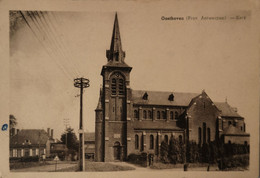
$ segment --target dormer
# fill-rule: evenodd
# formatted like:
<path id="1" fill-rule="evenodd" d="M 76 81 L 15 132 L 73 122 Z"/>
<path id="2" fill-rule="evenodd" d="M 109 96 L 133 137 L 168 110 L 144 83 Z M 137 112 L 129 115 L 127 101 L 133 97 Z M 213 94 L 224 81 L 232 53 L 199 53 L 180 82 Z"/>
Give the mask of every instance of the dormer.
<path id="1" fill-rule="evenodd" d="M 144 99 L 142 100 L 148 100 L 148 96 L 147 92 L 145 92 L 142 98 Z"/>
<path id="2" fill-rule="evenodd" d="M 174 95 L 172 94 L 170 94 L 168 98 L 169 101 L 174 101 Z"/>

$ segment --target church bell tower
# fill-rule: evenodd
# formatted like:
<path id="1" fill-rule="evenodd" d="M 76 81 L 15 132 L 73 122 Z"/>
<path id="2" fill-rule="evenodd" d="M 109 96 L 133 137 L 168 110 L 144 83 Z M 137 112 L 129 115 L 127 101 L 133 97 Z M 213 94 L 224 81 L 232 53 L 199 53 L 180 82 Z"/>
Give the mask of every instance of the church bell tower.
<path id="1" fill-rule="evenodd" d="M 130 118 L 130 112 L 128 108 L 130 108 L 130 74 L 132 67 L 128 66 L 124 61 L 125 57 L 125 53 L 122 48 L 120 33 L 119 28 L 118 18 L 116 12 L 114 23 L 111 42 L 110 49 L 106 51 L 107 64 L 103 66 L 101 73 L 103 80 L 103 85 L 101 95 L 102 114 L 98 114 L 100 118 L 102 115 L 102 125 L 100 129 L 97 129 L 102 131 L 99 136 L 102 142 L 96 146 L 101 147 L 96 149 L 97 153 L 101 159 L 100 161 L 115 161 L 117 160 L 121 161 L 125 159 L 127 154 L 127 118 Z M 96 111 L 97 116 L 97 110 Z M 97 123 L 97 117 L 96 120 Z"/>

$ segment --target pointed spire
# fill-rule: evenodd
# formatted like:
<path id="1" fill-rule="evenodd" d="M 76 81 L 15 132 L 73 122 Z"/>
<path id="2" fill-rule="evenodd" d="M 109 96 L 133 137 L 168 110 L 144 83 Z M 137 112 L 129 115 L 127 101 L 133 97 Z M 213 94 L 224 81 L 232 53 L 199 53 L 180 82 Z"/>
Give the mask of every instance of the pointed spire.
<path id="1" fill-rule="evenodd" d="M 125 52 L 122 49 L 120 34 L 117 14 L 116 12 L 115 17 L 113 31 L 112 37 L 111 41 L 110 50 L 107 50 L 107 54 L 106 54 L 108 61 L 123 63 L 124 63 Z"/>

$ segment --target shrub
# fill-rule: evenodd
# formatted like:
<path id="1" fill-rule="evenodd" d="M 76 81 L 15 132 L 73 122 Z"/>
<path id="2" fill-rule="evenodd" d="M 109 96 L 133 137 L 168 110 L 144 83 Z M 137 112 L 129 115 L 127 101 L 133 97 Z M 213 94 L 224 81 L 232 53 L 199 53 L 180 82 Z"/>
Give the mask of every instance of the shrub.
<path id="1" fill-rule="evenodd" d="M 249 164 L 249 155 L 237 155 L 235 156 L 225 157 L 218 161 L 219 169 L 222 170 L 223 170 L 236 167 L 244 167 L 244 168 L 248 166 Z M 222 168 L 221 165 L 221 161 L 222 163 Z"/>
<path id="2" fill-rule="evenodd" d="M 133 153 L 129 155 L 128 154 L 127 161 L 128 161 L 134 164 L 136 164 L 146 167 L 147 165 L 147 153 L 144 152 L 140 154 L 135 154 Z"/>

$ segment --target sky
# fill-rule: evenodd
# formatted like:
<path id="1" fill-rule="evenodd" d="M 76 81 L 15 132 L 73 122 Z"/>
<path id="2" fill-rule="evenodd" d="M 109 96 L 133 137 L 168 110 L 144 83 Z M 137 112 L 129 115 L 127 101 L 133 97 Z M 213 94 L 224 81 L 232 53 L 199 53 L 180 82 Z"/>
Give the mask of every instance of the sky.
<path id="1" fill-rule="evenodd" d="M 134 10 L 118 11 L 118 18 L 123 50 L 126 52 L 125 62 L 133 68 L 130 75 L 130 85 L 132 89 L 164 91 L 201 93 L 203 88 L 213 101 L 223 102 L 227 99 L 230 105 L 238 108 L 238 113 L 246 119 L 248 133 L 253 128 L 254 120 L 258 120 L 258 113 L 254 112 L 258 109 L 258 63 L 256 50 L 252 46 L 256 45 L 253 34 L 252 20 L 250 11 L 217 11 L 217 9 L 206 10 L 202 12 L 195 9 L 192 13 L 187 9 L 180 9 L 177 7 L 163 11 L 158 8 L 154 12 L 151 8 L 146 11 L 139 9 Z M 97 105 L 102 78 L 100 74 L 102 66 L 106 64 L 106 50 L 110 48 L 115 11 L 81 11 L 77 12 L 69 11 L 49 11 L 42 14 L 38 12 L 39 16 L 30 14 L 32 18 L 24 11 L 23 12 L 28 24 L 21 17 L 17 22 L 17 28 L 10 38 L 10 113 L 16 117 L 18 122 L 17 129 L 30 129 L 34 128 L 45 129 L 50 128 L 54 129 L 54 136 L 59 139 L 65 128 L 65 119 L 69 119 L 69 124 L 78 134 L 79 122 L 79 89 L 73 86 L 73 78 L 84 77 L 90 79 L 90 87 L 84 89 L 83 102 L 83 108 L 84 130 L 92 132 L 95 130 L 95 109 Z M 203 16 L 234 16 L 239 15 L 246 16 L 246 20 L 232 20 L 220 21 L 216 20 L 172 21 L 161 20 L 162 16 L 168 17 L 173 16 L 188 16 L 188 14 L 199 18 Z"/>

